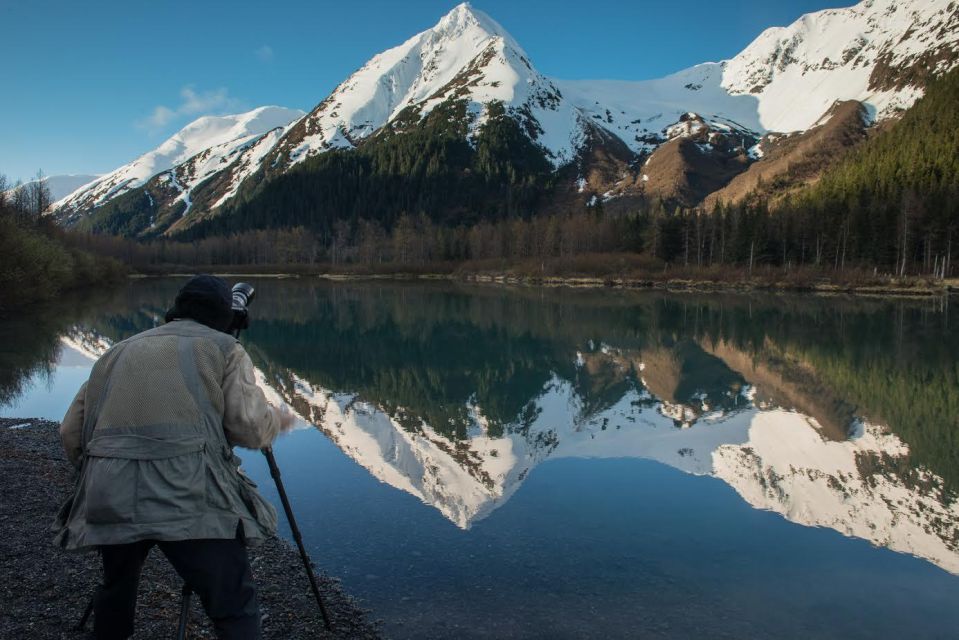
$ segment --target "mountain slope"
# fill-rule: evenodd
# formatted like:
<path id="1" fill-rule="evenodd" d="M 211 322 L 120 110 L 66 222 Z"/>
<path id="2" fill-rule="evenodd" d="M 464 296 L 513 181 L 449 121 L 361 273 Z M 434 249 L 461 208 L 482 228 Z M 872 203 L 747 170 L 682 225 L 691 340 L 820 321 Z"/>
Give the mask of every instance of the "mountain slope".
<path id="1" fill-rule="evenodd" d="M 695 206 L 750 167 L 758 135 L 780 125 L 805 130 L 829 119 L 836 100 L 862 99 L 868 120 L 894 115 L 896 105 L 909 106 L 921 89 L 906 82 L 894 90 L 870 89 L 869 78 L 882 56 L 897 55 L 898 68 L 904 75 L 916 58 L 910 55 L 933 30 L 954 31 L 955 10 L 937 0 L 911 11 L 899 10 L 900 21 L 879 19 L 896 6 L 888 2 L 864 3 L 850 9 L 822 12 L 804 17 L 788 28 L 768 31 L 732 61 L 699 65 L 661 80 L 637 83 L 548 81 L 535 71 L 511 37 L 484 15 L 462 4 L 434 28 L 377 57 L 341 86 L 283 139 L 269 156 L 262 178 L 328 150 L 361 146 L 385 130 L 410 130 L 422 124 L 431 111 L 454 95 L 468 104 L 459 118 L 467 139 L 475 139 L 490 99 L 501 99 L 509 116 L 517 120 L 554 166 L 569 158 L 541 206 L 557 211 L 603 200 L 613 210 L 627 210 L 639 199 L 656 197 L 683 206 Z M 528 96 L 490 78 L 525 77 L 527 86 L 546 87 L 553 106 L 524 117 L 529 105 Z M 420 205 L 414 208 L 438 219 L 469 224 L 471 218 L 459 219 L 452 212 L 475 202 L 475 196 L 443 206 L 422 207 L 421 182 L 414 178 L 408 183 Z M 370 216 L 363 208 L 339 205 L 307 196 L 301 210 L 328 209 L 350 218 Z M 840 45 L 857 49 L 861 55 L 839 66 L 812 59 Z M 846 148 L 858 138 L 850 134 L 834 144 L 826 138 L 840 128 L 834 125 L 817 130 L 819 149 Z M 543 143 L 546 131 L 559 140 L 576 142 L 572 152 Z M 805 91 L 783 107 L 780 93 L 798 85 Z M 251 206 L 268 212 L 272 196 L 265 192 Z M 793 53 L 773 55 L 782 39 L 790 40 Z M 463 71 L 454 75 L 450 68 L 478 52 Z M 350 202 L 366 199 L 362 193 L 352 191 L 343 196 Z M 270 223 L 262 215 L 253 217 L 255 227 Z M 843 82 L 823 82 L 831 74 L 843 76 Z M 561 126 L 547 116 L 563 116 Z M 234 224 L 224 219 L 221 232 Z M 383 222 L 396 218 L 395 213 L 387 213 Z M 487 42 L 501 47 L 487 52 Z M 501 200 L 501 208 L 510 210 L 513 206 Z M 425 201 L 446 200 L 427 195 Z M 244 225 L 253 219 L 241 215 Z M 318 228 L 330 228 L 332 219 Z M 401 174 L 389 179 L 395 185 Z"/>
<path id="2" fill-rule="evenodd" d="M 759 159 L 723 187 L 710 193 L 704 203 L 708 209 L 718 202 L 735 203 L 748 196 L 770 199 L 779 198 L 788 192 L 816 179 L 828 167 L 842 158 L 848 150 L 860 143 L 866 136 L 868 116 L 865 107 L 857 101 L 846 101 L 835 104 L 816 125 L 805 131 L 788 134 L 767 134 L 752 151 Z"/>
<path id="3" fill-rule="evenodd" d="M 462 116 L 469 107 L 465 101 L 445 102 L 408 130 L 395 121 L 354 150 L 335 149 L 319 154 L 270 179 L 255 185 L 256 191 L 245 201 L 238 202 L 220 215 L 199 221 L 191 232 L 198 235 L 218 235 L 235 229 L 291 227 L 301 225 L 322 233 L 331 233 L 337 220 L 371 219 L 390 228 L 399 218 L 425 213 L 443 224 L 474 224 L 482 220 L 528 214 L 547 199 L 555 182 L 552 165 L 500 103 L 489 104 L 487 120 L 468 141 Z"/>
<path id="4" fill-rule="evenodd" d="M 920 94 L 929 78 L 950 69 L 957 61 L 956 45 L 959 40 L 959 7 L 951 0 L 927 0 L 908 2 L 893 0 L 867 0 L 849 8 L 825 10 L 804 16 L 788 27 L 768 29 L 725 66 L 723 84 L 731 94 L 756 96 L 759 102 L 758 112 L 764 127 L 769 130 L 787 132 L 809 128 L 836 100 L 858 100 L 864 103 L 873 118 L 887 117 L 911 105 Z"/>
<path id="5" fill-rule="evenodd" d="M 98 179 L 100 175 L 74 174 L 63 174 L 59 175 L 44 176 L 43 182 L 49 190 L 51 199 L 56 202 L 64 198 L 80 188 Z M 27 188 L 36 181 L 32 180 L 22 184 L 22 188 Z M 7 193 L 11 195 L 15 189 L 10 189 Z"/>
<path id="6" fill-rule="evenodd" d="M 726 130 L 716 131 L 694 114 L 687 114 L 682 117 L 683 133 L 660 145 L 648 158 L 644 164 L 642 178 L 646 194 L 685 207 L 695 206 L 707 195 L 722 187 L 748 167 L 750 160 L 747 150 L 755 143 L 756 137 L 742 133 L 733 133 Z M 672 132 L 678 127 L 672 127 L 668 132 Z"/>
<path id="7" fill-rule="evenodd" d="M 231 162 L 229 157 L 272 129 L 284 126 L 301 116 L 303 112 L 277 107 L 263 107 L 242 114 L 226 116 L 204 116 L 192 122 L 155 149 L 71 194 L 54 205 L 60 221 L 76 222 L 80 213 L 87 213 L 111 200 L 143 185 L 151 178 L 176 167 L 179 174 L 181 165 L 190 161 L 197 163 L 196 157 L 203 155 L 204 171 L 192 171 L 191 175 L 201 180 Z M 179 190 L 189 189 L 190 184 Z"/>
<path id="8" fill-rule="evenodd" d="M 794 253 L 805 240 L 808 247 L 812 238 L 824 238 L 826 252 L 835 260 L 876 265 L 893 273 L 920 272 L 946 274 L 952 262 L 959 204 L 959 102 L 959 71 L 958 67 L 930 84 L 927 92 L 895 125 L 877 132 L 832 165 L 816 183 L 779 204 L 776 215 L 797 231 L 788 240 Z"/>

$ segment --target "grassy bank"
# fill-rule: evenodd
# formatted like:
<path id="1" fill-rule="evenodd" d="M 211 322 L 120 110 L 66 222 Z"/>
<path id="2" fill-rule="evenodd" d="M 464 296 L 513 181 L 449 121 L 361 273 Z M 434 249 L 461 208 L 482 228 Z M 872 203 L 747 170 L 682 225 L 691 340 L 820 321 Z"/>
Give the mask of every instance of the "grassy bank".
<path id="1" fill-rule="evenodd" d="M 0 211 L 0 315 L 34 304 L 50 300 L 68 291 L 120 281 L 127 272 L 126 268 L 116 259 L 92 254 L 72 246 L 69 234 L 57 228 L 47 220 L 25 219 L 14 214 Z"/>
<path id="2" fill-rule="evenodd" d="M 947 281 L 921 277 L 897 277 L 872 270 L 851 268 L 840 271 L 809 266 L 784 268 L 775 266 L 744 267 L 715 265 L 702 267 L 665 264 L 645 257 L 627 254 L 596 254 L 544 261 L 526 261 L 512 264 L 482 263 L 465 263 L 453 272 L 455 276 L 467 280 L 558 285 L 705 290 L 756 290 L 837 292 L 884 295 L 939 295 L 959 286 L 959 281 Z"/>

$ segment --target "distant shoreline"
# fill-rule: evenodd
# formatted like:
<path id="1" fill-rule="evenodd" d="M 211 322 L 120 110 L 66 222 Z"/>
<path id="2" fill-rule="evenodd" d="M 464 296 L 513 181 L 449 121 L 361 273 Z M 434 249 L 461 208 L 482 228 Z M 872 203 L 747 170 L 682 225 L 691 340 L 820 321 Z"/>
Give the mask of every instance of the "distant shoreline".
<path id="1" fill-rule="evenodd" d="M 606 278 L 586 276 L 558 276 L 528 277 L 505 274 L 471 274 L 467 275 L 445 274 L 336 274 L 315 274 L 318 278 L 335 281 L 350 281 L 383 279 L 404 280 L 444 280 L 499 284 L 550 287 L 636 289 L 658 290 L 682 292 L 742 292 L 765 291 L 828 294 L 850 294 L 863 295 L 925 297 L 959 292 L 959 282 L 934 287 L 923 284 L 859 285 L 847 285 L 836 283 L 800 285 L 743 281 L 719 282 L 706 280 L 674 279 L 663 280 L 620 278 Z"/>
<path id="2" fill-rule="evenodd" d="M 779 292 L 808 293 L 820 295 L 845 295 L 924 298 L 959 293 L 959 279 L 934 281 L 918 278 L 891 279 L 887 281 L 853 281 L 817 279 L 779 281 L 766 275 L 750 279 L 745 278 L 724 280 L 689 277 L 664 278 L 605 275 L 541 275 L 519 274 L 507 271 L 386 271 L 378 272 L 307 269 L 283 272 L 275 267 L 261 273 L 255 268 L 232 267 L 223 271 L 210 266 L 191 272 L 181 268 L 168 272 L 130 274 L 131 279 L 163 277 L 189 277 L 195 273 L 204 272 L 228 278 L 247 277 L 280 279 L 309 277 L 336 282 L 361 281 L 442 281 L 556 288 L 601 288 L 687 292 Z"/>

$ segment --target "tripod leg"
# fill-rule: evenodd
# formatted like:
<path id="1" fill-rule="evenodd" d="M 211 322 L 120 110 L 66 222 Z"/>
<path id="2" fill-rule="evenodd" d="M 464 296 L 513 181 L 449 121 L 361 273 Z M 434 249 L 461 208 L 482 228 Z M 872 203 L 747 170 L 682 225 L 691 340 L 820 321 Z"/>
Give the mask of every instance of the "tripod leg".
<path id="1" fill-rule="evenodd" d="M 88 620 L 93 611 L 96 599 L 96 592 L 91 598 L 87 606 L 76 627 L 76 631 L 83 631 L 85 628 Z"/>
<path id="2" fill-rule="evenodd" d="M 94 609 L 97 596 L 99 593 L 102 586 L 98 585 L 76 627 L 76 631 L 84 631 L 88 620 Z M 102 553 L 98 552 L 98 556 L 102 559 Z"/>
<path id="3" fill-rule="evenodd" d="M 189 584 L 184 583 L 181 593 L 181 604 L 178 627 L 176 638 L 179 640 L 185 640 L 186 636 L 186 630 L 188 621 L 191 595 L 192 591 L 188 585 Z"/>
<path id="4" fill-rule="evenodd" d="M 268 465 L 276 486 L 293 536 L 310 583 L 311 588 L 320 610 L 326 630 L 332 630 L 332 625 L 318 587 L 312 565 L 306 550 L 282 481 L 280 472 L 271 448 L 267 447 L 261 450 L 267 459 Z"/>

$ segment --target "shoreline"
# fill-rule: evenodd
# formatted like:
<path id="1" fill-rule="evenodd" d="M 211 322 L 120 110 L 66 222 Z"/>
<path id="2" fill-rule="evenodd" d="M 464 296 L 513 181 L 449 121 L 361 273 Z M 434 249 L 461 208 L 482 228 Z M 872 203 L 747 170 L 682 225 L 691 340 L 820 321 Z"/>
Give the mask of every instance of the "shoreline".
<path id="1" fill-rule="evenodd" d="M 863 283 L 830 281 L 797 283 L 757 279 L 747 280 L 717 280 L 690 278 L 663 278 L 577 275 L 563 276 L 538 276 L 518 275 L 506 272 L 424 272 L 398 271 L 377 273 L 355 272 L 305 271 L 278 272 L 272 268 L 269 272 L 259 273 L 254 270 L 231 269 L 226 271 L 200 269 L 196 271 L 229 278 L 248 277 L 278 279 L 314 278 L 334 282 L 371 281 L 438 281 L 554 288 L 598 288 L 684 292 L 728 292 L 747 293 L 752 292 L 805 293 L 822 296 L 845 295 L 872 297 L 928 298 L 959 293 L 959 279 L 932 282 L 919 279 L 910 279 L 885 283 Z M 177 270 L 167 273 L 131 274 L 129 279 L 142 279 L 172 277 L 191 277 L 192 273 Z"/>
<path id="2" fill-rule="evenodd" d="M 7 498 L 0 504 L 0 561 L 5 579 L 0 591 L 0 638 L 88 638 L 90 634 L 74 629 L 101 578 L 97 554 L 62 551 L 53 545 L 50 527 L 57 510 L 75 483 L 74 473 L 61 448 L 56 423 L 37 419 L 0 418 L 0 466 Z M 333 623 L 334 632 L 326 632 L 298 554 L 286 540 L 275 537 L 249 551 L 263 617 L 263 638 L 289 639 L 334 638 L 376 639 L 382 637 L 378 623 L 342 588 L 337 580 L 316 571 L 317 581 Z M 159 551 L 153 550 L 146 564 L 139 590 L 135 638 L 150 640 L 174 637 L 179 611 L 181 581 Z M 187 636 L 193 638 L 214 638 L 213 629 L 195 597 Z"/>
<path id="3" fill-rule="evenodd" d="M 548 276 L 536 277 L 507 274 L 409 274 L 400 272 L 392 274 L 355 274 L 319 273 L 314 277 L 332 281 L 393 280 L 437 280 L 518 286 L 557 288 L 601 288 L 682 292 L 758 292 L 809 293 L 819 295 L 838 295 L 847 294 L 865 296 L 913 297 L 922 298 L 959 293 L 959 283 L 944 283 L 936 287 L 908 284 L 868 285 L 825 283 L 809 285 L 796 285 L 785 283 L 770 283 L 746 281 L 732 281 L 728 282 L 690 279 L 674 279 L 662 280 L 635 278 L 607 278 L 595 276 Z"/>

